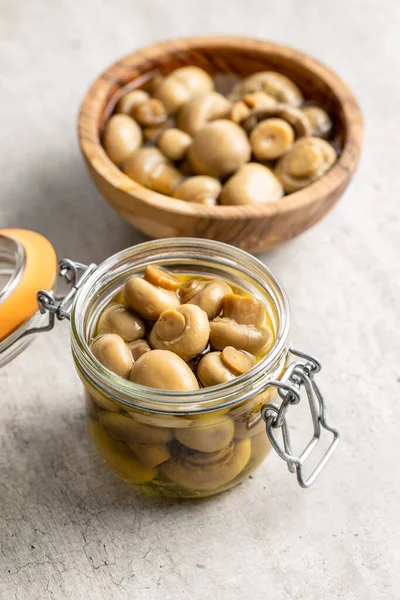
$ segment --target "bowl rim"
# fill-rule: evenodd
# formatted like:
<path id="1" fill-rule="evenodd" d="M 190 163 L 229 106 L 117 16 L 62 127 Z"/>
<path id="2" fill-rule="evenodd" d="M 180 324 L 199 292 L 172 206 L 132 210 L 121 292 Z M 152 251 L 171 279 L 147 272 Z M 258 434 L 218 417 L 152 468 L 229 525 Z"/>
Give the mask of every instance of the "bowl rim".
<path id="1" fill-rule="evenodd" d="M 142 202 L 150 207 L 169 213 L 216 220 L 223 220 L 233 218 L 237 220 L 258 217 L 272 217 L 279 213 L 285 213 L 309 207 L 319 200 L 345 188 L 357 166 L 361 151 L 363 135 L 363 121 L 361 109 L 356 98 L 345 82 L 333 71 L 318 60 L 303 52 L 285 45 L 246 36 L 218 35 L 184 37 L 160 41 L 130 53 L 117 60 L 98 76 L 89 88 L 82 102 L 78 117 L 78 133 L 81 150 L 86 160 L 95 172 L 116 189 L 130 197 L 133 202 Z M 301 64 L 326 84 L 335 96 L 342 110 L 345 130 L 345 142 L 341 153 L 335 164 L 323 177 L 302 189 L 282 197 L 278 201 L 258 206 L 244 205 L 210 206 L 182 201 L 148 189 L 128 177 L 107 156 L 101 144 L 99 133 L 99 119 L 105 105 L 105 99 L 110 89 L 124 72 L 136 73 L 135 66 L 161 58 L 166 54 L 179 54 L 186 50 L 214 48 L 254 51 L 260 54 L 273 54 Z M 130 207 L 126 205 L 120 209 L 128 211 Z"/>

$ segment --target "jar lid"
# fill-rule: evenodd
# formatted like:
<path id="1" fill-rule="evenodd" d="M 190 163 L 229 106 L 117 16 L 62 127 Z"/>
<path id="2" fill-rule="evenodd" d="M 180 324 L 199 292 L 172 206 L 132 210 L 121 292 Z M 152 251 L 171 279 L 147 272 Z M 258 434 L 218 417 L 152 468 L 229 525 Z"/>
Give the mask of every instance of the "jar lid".
<path id="1" fill-rule="evenodd" d="M 2 229 L 0 233 L 0 343 L 13 334 L 33 317 L 38 312 L 37 293 L 40 289 L 52 289 L 57 271 L 56 254 L 54 249 L 48 240 L 41 235 L 31 231 L 19 229 Z"/>

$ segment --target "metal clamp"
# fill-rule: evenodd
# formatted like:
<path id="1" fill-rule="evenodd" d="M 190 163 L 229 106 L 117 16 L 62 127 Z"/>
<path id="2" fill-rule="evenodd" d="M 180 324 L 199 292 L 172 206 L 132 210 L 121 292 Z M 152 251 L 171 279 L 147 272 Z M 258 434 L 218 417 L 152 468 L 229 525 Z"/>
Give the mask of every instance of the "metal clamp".
<path id="1" fill-rule="evenodd" d="M 65 319 L 69 320 L 74 298 L 76 293 L 83 283 L 96 268 L 96 264 L 85 265 L 68 259 L 63 259 L 59 261 L 59 276 L 72 286 L 71 290 L 65 295 L 56 295 L 53 291 L 41 290 L 37 293 L 37 298 L 39 309 L 42 314 L 48 313 L 49 320 L 47 324 L 42 326 L 26 330 L 21 337 L 32 334 L 49 331 L 53 329 L 56 317 L 60 321 Z"/>
<path id="2" fill-rule="evenodd" d="M 281 380 L 271 380 L 266 387 L 275 386 L 282 401 L 280 405 L 273 403 L 266 403 L 262 408 L 261 414 L 266 423 L 266 429 L 270 442 L 277 453 L 287 464 L 289 471 L 297 474 L 297 480 L 301 487 L 306 488 L 312 485 L 323 469 L 335 451 L 340 441 L 340 436 L 338 431 L 327 423 L 325 401 L 314 379 L 314 375 L 321 370 L 321 365 L 317 359 L 305 353 L 290 349 L 291 354 L 301 359 L 290 364 L 284 374 Z M 308 398 L 313 426 L 313 437 L 299 456 L 294 455 L 292 451 L 289 428 L 287 420 L 287 412 L 290 406 L 299 403 L 301 398 L 300 393 L 303 386 Z M 324 429 L 333 435 L 332 442 L 320 461 L 308 477 L 304 476 L 304 464 L 319 442 Z M 278 428 L 282 428 L 283 448 L 278 441 L 276 432 Z"/>

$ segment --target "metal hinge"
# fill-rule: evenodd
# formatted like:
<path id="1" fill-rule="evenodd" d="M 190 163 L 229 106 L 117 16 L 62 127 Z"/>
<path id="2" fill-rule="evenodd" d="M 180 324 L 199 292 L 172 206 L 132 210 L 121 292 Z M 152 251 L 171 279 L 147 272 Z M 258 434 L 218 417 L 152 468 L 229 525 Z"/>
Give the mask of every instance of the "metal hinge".
<path id="1" fill-rule="evenodd" d="M 266 423 L 266 428 L 269 439 L 273 447 L 278 454 L 287 464 L 289 471 L 297 474 L 297 478 L 301 487 L 306 488 L 312 485 L 331 457 L 339 444 L 340 438 L 339 432 L 327 423 L 325 401 L 313 377 L 321 370 L 321 364 L 317 359 L 305 353 L 290 349 L 291 354 L 301 359 L 290 364 L 280 380 L 273 380 L 268 383 L 268 387 L 272 386 L 277 388 L 279 396 L 282 400 L 281 404 L 267 403 L 262 407 L 262 416 Z M 313 437 L 299 456 L 294 455 L 292 451 L 289 428 L 287 420 L 287 413 L 289 406 L 299 404 L 301 397 L 300 393 L 303 387 L 306 391 L 313 424 Z M 327 431 L 332 434 L 333 438 L 328 448 L 321 459 L 308 477 L 304 476 L 304 466 L 307 459 L 321 440 L 323 430 Z M 279 443 L 276 433 L 277 429 L 282 429 L 283 447 Z"/>
<path id="2" fill-rule="evenodd" d="M 31 328 L 24 332 L 21 337 L 32 334 L 49 331 L 53 329 L 56 317 L 60 321 L 65 319 L 70 320 L 70 315 L 75 295 L 84 282 L 97 267 L 96 264 L 85 265 L 68 259 L 63 259 L 59 261 L 59 276 L 72 286 L 69 292 L 65 295 L 56 295 L 53 291 L 41 290 L 37 293 L 37 298 L 39 309 L 42 314 L 48 313 L 49 320 L 47 324 L 36 328 Z"/>

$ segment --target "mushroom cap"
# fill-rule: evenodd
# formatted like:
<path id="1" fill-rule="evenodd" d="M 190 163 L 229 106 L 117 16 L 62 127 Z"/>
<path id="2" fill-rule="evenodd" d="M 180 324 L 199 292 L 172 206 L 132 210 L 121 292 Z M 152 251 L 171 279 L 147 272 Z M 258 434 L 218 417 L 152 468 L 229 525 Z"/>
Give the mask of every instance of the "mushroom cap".
<path id="1" fill-rule="evenodd" d="M 136 458 L 126 445 L 120 442 L 113 440 L 99 424 L 95 419 L 89 419 L 88 425 L 89 433 L 95 448 L 112 470 L 120 477 L 129 483 L 139 485 L 151 481 L 156 476 L 157 472 L 155 469 L 146 467 Z"/>
<path id="2" fill-rule="evenodd" d="M 114 333 L 118 335 L 126 342 L 130 342 L 145 337 L 145 325 L 142 319 L 137 315 L 128 310 L 127 307 L 121 304 L 112 304 L 104 309 L 97 324 L 97 333 Z"/>
<path id="3" fill-rule="evenodd" d="M 152 190 L 169 195 L 179 182 L 182 180 L 183 176 L 163 154 L 156 148 L 143 147 L 136 151 L 132 157 L 125 161 L 122 168 L 126 175 L 138 183 Z"/>
<path id="4" fill-rule="evenodd" d="M 242 296 L 234 293 L 231 293 L 224 296 L 222 304 L 222 309 L 223 317 L 234 320 L 238 323 L 259 326 L 263 325 L 266 319 L 266 307 L 263 302 L 251 295 Z"/>
<path id="5" fill-rule="evenodd" d="M 197 369 L 197 375 L 204 387 L 208 387 L 225 383 L 235 378 L 238 375 L 233 371 L 222 361 L 221 352 L 217 351 L 218 352 L 210 352 L 203 357 L 198 364 Z"/>
<path id="6" fill-rule="evenodd" d="M 139 104 L 146 100 L 151 99 L 149 93 L 144 90 L 140 89 L 135 89 L 123 95 L 118 101 L 116 107 L 116 113 L 120 113 L 130 115 L 132 114 L 132 109 Z"/>
<path id="7" fill-rule="evenodd" d="M 130 116 L 123 114 L 115 114 L 109 119 L 105 125 L 102 138 L 103 147 L 107 155 L 114 164 L 120 164 L 132 156 L 142 143 L 142 131 L 138 124 Z"/>
<path id="8" fill-rule="evenodd" d="M 182 106 L 177 116 L 177 127 L 192 137 L 210 121 L 223 118 L 227 116 L 231 107 L 231 103 L 222 95 L 217 92 L 213 91 L 208 93 L 197 96 Z"/>
<path id="9" fill-rule="evenodd" d="M 114 439 L 125 442 L 129 442 L 148 444 L 164 444 L 173 439 L 173 432 L 168 428 L 158 427 L 154 427 L 141 423 L 137 422 L 134 418 L 115 413 L 108 412 L 104 412 L 99 415 L 99 422 L 106 432 Z"/>
<path id="10" fill-rule="evenodd" d="M 222 363 L 226 366 L 237 375 L 241 375 L 249 370 L 254 366 L 256 362 L 256 358 L 252 355 L 240 350 L 234 349 L 236 348 L 230 346 L 226 346 L 223 350 L 221 355 Z"/>
<path id="11" fill-rule="evenodd" d="M 163 154 L 173 161 L 179 161 L 183 159 L 192 141 L 191 137 L 187 133 L 176 128 L 172 127 L 163 131 L 158 139 L 157 143 Z"/>
<path id="12" fill-rule="evenodd" d="M 153 264 L 151 264 L 146 266 L 145 271 L 144 278 L 152 284 L 159 287 L 172 291 L 176 291 L 180 287 L 181 283 L 179 279 L 172 273 L 163 268 Z"/>
<path id="13" fill-rule="evenodd" d="M 232 101 L 239 100 L 247 94 L 262 91 L 276 99 L 279 102 L 283 102 L 295 106 L 300 106 L 304 101 L 303 96 L 299 88 L 291 79 L 280 73 L 273 71 L 263 71 L 251 75 L 245 78 L 234 87 L 229 97 Z"/>
<path id="14" fill-rule="evenodd" d="M 241 127 L 229 120 L 222 119 L 210 122 L 197 132 L 188 151 L 188 158 L 193 169 L 196 174 L 207 175 L 218 178 L 227 176 L 235 172 L 238 168 L 249 160 L 251 155 L 251 149 L 247 136 Z"/>
<path id="15" fill-rule="evenodd" d="M 160 125 L 166 122 L 168 118 L 167 112 L 162 102 L 155 98 L 150 98 L 135 105 L 132 109 L 132 115 L 137 122 L 144 127 L 152 127 Z"/>
<path id="16" fill-rule="evenodd" d="M 282 184 L 287 193 L 292 193 L 305 187 L 321 177 L 332 167 L 338 157 L 334 149 L 327 141 L 314 137 L 305 137 L 296 141 L 291 150 L 280 159 L 275 169 L 275 174 Z"/>
<path id="17" fill-rule="evenodd" d="M 143 137 L 146 142 L 157 143 L 157 142 L 164 131 L 174 127 L 176 123 L 171 119 L 169 119 L 163 123 L 159 125 L 147 127 L 143 128 Z"/>
<path id="18" fill-rule="evenodd" d="M 229 178 L 223 187 L 219 199 L 220 204 L 225 205 L 259 205 L 277 201 L 283 194 L 283 189 L 282 185 L 278 179 L 270 169 L 260 164 L 251 162 L 244 165 L 233 175 Z"/>
<path id="19" fill-rule="evenodd" d="M 251 112 L 249 117 L 244 120 L 241 124 L 245 131 L 249 133 L 253 131 L 256 126 L 261 122 L 267 119 L 276 118 L 282 119 L 292 126 L 297 138 L 303 137 L 311 135 L 311 127 L 309 121 L 301 109 L 286 104 L 276 103 L 270 106 L 260 107 L 255 107 Z"/>
<path id="20" fill-rule="evenodd" d="M 170 308 L 174 308 L 180 306 L 180 301 L 174 292 L 155 286 L 141 277 L 133 276 L 126 281 L 124 288 L 124 294 L 127 304 L 136 312 L 144 318 L 150 320 L 157 320 L 162 312 Z"/>
<path id="21" fill-rule="evenodd" d="M 288 122 L 280 118 L 270 118 L 260 122 L 252 131 L 250 137 L 250 142 L 253 154 L 257 160 L 275 160 L 281 156 L 290 149 L 293 144 L 295 137 L 294 130 Z"/>
<path id="22" fill-rule="evenodd" d="M 271 340 L 271 334 L 269 330 L 265 328 L 257 327 L 251 325 L 239 324 L 232 320 L 224 318 L 218 318 L 210 323 L 210 342 L 213 348 L 217 350 L 222 350 L 227 346 L 232 346 L 239 350 L 244 350 L 251 353 L 258 353 L 264 349 Z"/>
<path id="23" fill-rule="evenodd" d="M 254 110 L 272 109 L 278 105 L 277 101 L 270 95 L 263 92 L 254 92 L 245 95 L 244 97 L 234 103 L 229 113 L 229 118 L 239 124 L 251 115 Z"/>
<path id="24" fill-rule="evenodd" d="M 105 333 L 94 339 L 91 344 L 91 350 L 96 359 L 105 367 L 116 374 L 124 378 L 128 378 L 132 364 L 132 357 L 123 339 L 119 335 L 112 333 Z"/>
<path id="25" fill-rule="evenodd" d="M 230 286 L 224 280 L 213 280 L 198 288 L 199 289 L 194 288 L 194 294 L 188 296 L 186 292 L 187 299 L 185 303 L 199 306 L 207 315 L 210 320 L 216 318 L 221 312 L 224 295 L 232 293 Z"/>
<path id="26" fill-rule="evenodd" d="M 144 353 L 134 364 L 130 373 L 130 380 L 141 385 L 158 389 L 184 391 L 197 390 L 199 386 L 196 378 L 189 366 L 176 354 L 168 350 L 162 350 L 157 349 Z"/>
<path id="27" fill-rule="evenodd" d="M 222 486 L 227 484 L 234 479 L 244 470 L 251 456 L 251 443 L 249 439 L 244 439 L 231 444 L 225 449 L 206 455 L 199 453 L 194 454 L 190 453 L 183 457 L 178 457 L 178 460 L 171 460 L 163 464 L 161 468 L 164 475 L 166 475 L 170 480 L 187 489 L 202 491 L 215 490 Z"/>
<path id="28" fill-rule="evenodd" d="M 188 448 L 202 452 L 215 452 L 229 445 L 233 438 L 234 432 L 234 422 L 227 416 L 211 416 L 197 421 L 193 421 L 189 427 L 175 430 L 175 438 L 182 444 Z"/>
<path id="29" fill-rule="evenodd" d="M 216 179 L 212 177 L 199 175 L 197 176 L 190 177 L 179 184 L 175 189 L 172 195 L 175 198 L 190 202 L 204 204 L 210 206 L 217 204 L 217 199 L 222 188 L 221 183 Z"/>
<path id="30" fill-rule="evenodd" d="M 202 353 L 208 344 L 210 333 L 210 327 L 207 315 L 200 307 L 192 304 L 186 304 L 174 309 L 168 309 L 162 313 L 153 327 L 149 337 L 150 345 L 154 348 L 162 350 L 169 350 L 180 356 L 183 360 L 188 361 Z"/>
<path id="31" fill-rule="evenodd" d="M 196 294 L 206 286 L 206 282 L 195 279 L 190 279 L 181 286 L 178 291 L 179 298 L 180 298 L 182 303 L 186 303 Z"/>
<path id="32" fill-rule="evenodd" d="M 310 135 L 316 137 L 320 137 L 324 139 L 328 137 L 331 132 L 333 124 L 331 119 L 328 113 L 322 107 L 316 106 L 307 106 L 302 109 L 303 114 L 304 114 L 309 122 L 311 129 Z"/>
<path id="33" fill-rule="evenodd" d="M 134 361 L 135 361 L 143 354 L 151 350 L 151 348 L 145 339 L 139 339 L 134 341 L 127 344 L 127 346 L 131 354 Z"/>
<path id="34" fill-rule="evenodd" d="M 143 466 L 149 468 L 153 468 L 172 458 L 166 446 L 162 444 L 148 444 L 128 443 L 129 447 L 134 453 L 137 457 Z"/>
<path id="35" fill-rule="evenodd" d="M 174 114 L 182 105 L 198 95 L 210 91 L 214 88 L 214 84 L 210 75 L 200 68 L 195 66 L 187 66 L 175 70 L 163 79 L 155 88 L 153 92 L 154 97 L 162 101 L 169 114 Z"/>

